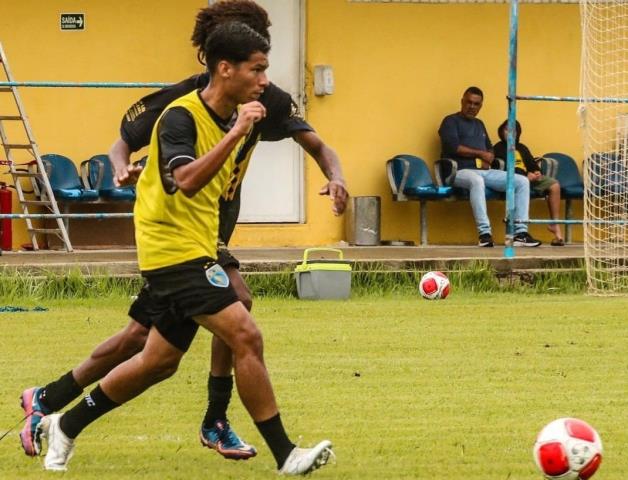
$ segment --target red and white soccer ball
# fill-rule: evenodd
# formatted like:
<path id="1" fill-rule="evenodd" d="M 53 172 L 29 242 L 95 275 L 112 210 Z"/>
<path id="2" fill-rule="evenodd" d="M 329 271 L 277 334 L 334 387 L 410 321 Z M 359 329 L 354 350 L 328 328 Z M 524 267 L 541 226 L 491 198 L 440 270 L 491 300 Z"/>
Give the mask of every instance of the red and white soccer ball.
<path id="1" fill-rule="evenodd" d="M 448 295 L 450 291 L 450 283 L 446 275 L 438 271 L 432 271 L 425 274 L 420 280 L 419 287 L 420 294 L 425 298 L 430 300 L 435 299 L 445 299 Z"/>
<path id="2" fill-rule="evenodd" d="M 538 435 L 533 451 L 536 464 L 547 479 L 574 480 L 586 480 L 592 477 L 599 467 L 602 460 L 602 444 L 599 436 L 595 429 L 585 422 L 575 418 L 560 418 L 546 425 Z"/>

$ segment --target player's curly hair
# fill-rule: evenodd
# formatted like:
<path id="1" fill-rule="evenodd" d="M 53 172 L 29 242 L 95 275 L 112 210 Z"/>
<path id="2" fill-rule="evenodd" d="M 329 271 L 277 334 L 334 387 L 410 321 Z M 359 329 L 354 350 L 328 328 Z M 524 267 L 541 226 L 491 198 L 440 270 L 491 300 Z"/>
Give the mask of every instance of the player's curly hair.
<path id="1" fill-rule="evenodd" d="M 255 52 L 260 52 L 267 54 L 270 49 L 270 44 L 265 38 L 247 25 L 241 22 L 228 22 L 217 26 L 213 32 L 208 36 L 204 49 L 204 57 L 207 63 L 208 71 L 213 74 L 219 62 L 223 60 L 236 64 L 247 60 Z"/>
<path id="2" fill-rule="evenodd" d="M 204 48 L 208 38 L 215 30 L 217 26 L 230 22 L 241 22 L 248 26 L 265 38 L 270 44 L 270 34 L 268 29 L 271 25 L 267 12 L 259 5 L 251 0 L 220 0 L 208 7 L 202 9 L 198 12 L 191 40 L 194 47 L 198 48 L 197 55 L 198 59 L 201 64 L 205 64 Z"/>

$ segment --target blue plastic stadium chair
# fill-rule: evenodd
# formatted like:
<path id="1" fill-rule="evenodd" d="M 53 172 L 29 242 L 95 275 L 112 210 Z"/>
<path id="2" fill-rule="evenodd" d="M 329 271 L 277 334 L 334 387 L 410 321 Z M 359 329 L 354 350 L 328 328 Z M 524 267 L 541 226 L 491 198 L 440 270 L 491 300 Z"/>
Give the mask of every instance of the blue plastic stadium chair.
<path id="1" fill-rule="evenodd" d="M 387 161 L 387 169 L 390 183 L 393 194 L 397 196 L 396 200 L 403 200 L 405 195 L 408 199 L 421 200 L 436 200 L 446 198 L 451 195 L 452 188 L 448 186 L 437 186 L 432 178 L 430 171 L 425 162 L 420 158 L 412 155 L 404 154 L 400 154 Z"/>
<path id="2" fill-rule="evenodd" d="M 420 240 L 422 245 L 427 245 L 427 206 L 426 202 L 448 198 L 452 192 L 452 188 L 448 186 L 437 186 L 434 181 L 426 164 L 421 158 L 407 154 L 400 154 L 387 161 L 386 168 L 394 201 L 405 201 L 412 200 L 420 202 Z"/>
<path id="3" fill-rule="evenodd" d="M 576 163 L 573 158 L 565 154 L 556 152 L 546 153 L 543 157 L 556 160 L 556 169 L 554 177 L 559 181 L 561 188 L 561 197 L 567 199 L 582 199 L 584 195 L 584 184 Z"/>
<path id="4" fill-rule="evenodd" d="M 589 159 L 589 169 L 591 192 L 595 195 L 601 197 L 609 197 L 624 194 L 628 188 L 628 170 L 621 157 L 614 152 L 606 152 L 604 153 L 594 153 Z"/>
<path id="5" fill-rule="evenodd" d="M 67 202 L 74 201 L 78 202 L 85 201 L 94 201 L 98 199 L 98 190 L 84 188 L 75 165 L 70 159 L 62 155 L 54 154 L 46 154 L 41 157 L 48 173 L 50 183 L 55 197 L 58 201 Z"/>
<path id="6" fill-rule="evenodd" d="M 572 200 L 582 200 L 584 196 L 584 184 L 576 163 L 573 158 L 565 154 L 556 152 L 546 153 L 543 157 L 551 159 L 555 161 L 555 167 L 554 178 L 559 181 L 561 188 L 561 198 L 565 199 L 565 219 L 572 219 Z M 572 225 L 566 225 L 565 229 L 566 231 L 565 239 L 566 243 L 571 243 L 572 235 Z"/>
<path id="7" fill-rule="evenodd" d="M 557 161 L 551 158 L 540 157 L 536 160 L 538 161 L 540 166 L 542 175 L 551 177 L 555 179 L 555 174 L 557 166 Z"/>
<path id="8" fill-rule="evenodd" d="M 110 160 L 108 156 L 104 154 L 100 154 L 92 157 L 83 164 L 87 164 L 87 176 L 90 186 L 98 191 L 100 196 L 104 199 L 115 201 L 135 201 L 136 195 L 134 187 L 116 187 L 113 180 L 113 168 Z"/>

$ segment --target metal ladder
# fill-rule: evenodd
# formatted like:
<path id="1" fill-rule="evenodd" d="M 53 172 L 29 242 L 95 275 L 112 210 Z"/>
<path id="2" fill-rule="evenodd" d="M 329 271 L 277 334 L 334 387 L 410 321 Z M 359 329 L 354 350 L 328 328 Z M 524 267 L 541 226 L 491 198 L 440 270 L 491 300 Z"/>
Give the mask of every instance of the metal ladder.
<path id="1" fill-rule="evenodd" d="M 59 209 L 53 193 L 45 166 L 42 160 L 20 97 L 17 86 L 0 86 L 0 95 L 11 92 L 17 109 L 17 114 L 6 115 L 0 114 L 0 141 L 3 146 L 9 171 L 12 176 L 18 199 L 24 214 L 29 216 L 29 207 L 45 207 L 51 214 L 60 215 Z M 37 235 L 56 235 L 62 241 L 66 251 L 71 252 L 72 247 L 63 218 L 55 218 L 57 228 L 35 228 L 30 217 L 25 218 L 28 233 L 34 250 L 39 250 Z M 34 168 L 28 169 L 16 168 L 13 151 L 25 151 L 31 155 Z M 22 125 L 26 140 L 15 143 L 8 140 L 7 127 L 9 122 Z M 14 82 L 3 48 L 0 42 L 0 63 L 7 82 Z M 25 178 L 30 179 L 37 198 L 33 200 L 25 198 L 24 191 L 21 180 Z"/>

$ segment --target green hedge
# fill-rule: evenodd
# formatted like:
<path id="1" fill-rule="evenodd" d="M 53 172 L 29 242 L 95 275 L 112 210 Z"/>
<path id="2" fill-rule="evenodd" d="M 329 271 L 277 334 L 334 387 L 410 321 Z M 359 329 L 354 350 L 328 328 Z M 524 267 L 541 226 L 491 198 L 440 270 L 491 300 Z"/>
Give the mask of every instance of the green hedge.
<path id="1" fill-rule="evenodd" d="M 36 276 L 5 270 L 0 276 L 0 297 L 7 299 L 14 298 L 56 299 L 65 298 L 97 298 L 105 296 L 127 296 L 136 294 L 142 283 L 142 279 L 138 277 L 112 277 L 105 274 L 99 274 L 87 276 L 76 270 L 64 275 L 49 272 Z M 500 274 L 487 262 L 479 261 L 455 266 L 446 272 L 451 282 L 453 291 L 488 292 L 567 293 L 583 293 L 586 289 L 586 272 L 582 266 L 572 269 L 551 268 L 541 271 Z M 391 271 L 378 264 L 370 264 L 357 267 L 352 274 L 352 296 L 416 293 L 419 280 L 424 272 L 414 271 Z M 243 275 L 255 297 L 297 297 L 296 284 L 292 271 L 267 273 L 244 273 Z"/>

